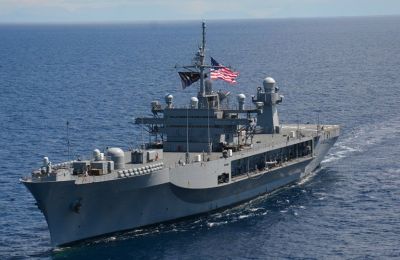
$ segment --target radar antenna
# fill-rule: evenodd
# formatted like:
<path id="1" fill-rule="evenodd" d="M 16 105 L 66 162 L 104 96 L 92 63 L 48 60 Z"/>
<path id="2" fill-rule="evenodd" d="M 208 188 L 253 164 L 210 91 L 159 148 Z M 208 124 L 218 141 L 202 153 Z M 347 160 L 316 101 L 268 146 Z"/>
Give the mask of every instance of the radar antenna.
<path id="1" fill-rule="evenodd" d="M 199 48 L 191 65 L 187 65 L 181 66 L 176 65 L 175 68 L 183 68 L 192 72 L 196 71 L 199 75 L 199 79 L 197 79 L 190 83 L 189 85 L 198 80 L 200 81 L 200 90 L 198 94 L 198 97 L 203 98 L 206 96 L 205 89 L 205 80 L 206 76 L 205 74 L 205 70 L 213 67 L 209 65 L 206 65 L 205 61 L 206 51 L 206 25 L 204 21 L 202 23 L 202 37 L 201 46 L 199 46 Z M 206 105 L 201 102 L 200 103 L 205 107 L 205 106 Z"/>

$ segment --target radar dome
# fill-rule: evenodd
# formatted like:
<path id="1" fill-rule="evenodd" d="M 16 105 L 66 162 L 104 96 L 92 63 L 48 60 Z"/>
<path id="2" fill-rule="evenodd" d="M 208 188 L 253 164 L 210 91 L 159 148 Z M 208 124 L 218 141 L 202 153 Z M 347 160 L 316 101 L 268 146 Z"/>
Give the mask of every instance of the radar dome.
<path id="1" fill-rule="evenodd" d="M 174 100 L 173 99 L 173 95 L 169 94 L 168 93 L 165 97 L 166 102 Z"/>
<path id="2" fill-rule="evenodd" d="M 198 108 L 198 103 L 199 101 L 197 97 L 191 97 L 190 102 L 191 108 Z"/>
<path id="3" fill-rule="evenodd" d="M 243 93 L 239 94 L 238 95 L 237 97 L 239 101 L 244 101 L 246 97 Z"/>
<path id="4" fill-rule="evenodd" d="M 239 108 L 239 110 L 244 110 L 244 105 L 246 96 L 242 93 L 240 94 L 237 95 L 237 96 Z"/>
<path id="5" fill-rule="evenodd" d="M 275 84 L 276 82 L 272 77 L 268 77 L 264 79 L 264 83 L 268 83 Z"/>
<path id="6" fill-rule="evenodd" d="M 173 96 L 174 95 L 168 94 L 165 96 L 165 101 L 167 105 L 168 108 L 172 108 Z"/>
<path id="7" fill-rule="evenodd" d="M 263 80 L 263 84 L 265 92 L 273 92 L 275 88 L 275 84 L 276 82 L 272 77 L 268 77 Z"/>

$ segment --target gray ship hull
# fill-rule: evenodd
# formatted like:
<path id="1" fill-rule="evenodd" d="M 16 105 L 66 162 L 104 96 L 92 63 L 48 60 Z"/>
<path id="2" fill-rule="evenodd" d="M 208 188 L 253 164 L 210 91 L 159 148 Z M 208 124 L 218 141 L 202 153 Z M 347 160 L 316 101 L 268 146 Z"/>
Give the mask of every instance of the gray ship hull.
<path id="1" fill-rule="evenodd" d="M 52 245 L 59 246 L 102 235 L 136 228 L 208 212 L 254 198 L 259 195 L 273 191 L 284 186 L 298 181 L 313 171 L 319 164 L 329 149 L 335 142 L 337 137 L 320 141 L 316 147 L 315 156 L 303 159 L 302 160 L 268 172 L 261 172 L 254 176 L 250 176 L 218 187 L 201 189 L 190 189 L 171 184 L 168 171 L 131 178 L 117 179 L 109 181 L 83 184 L 77 184 L 73 181 L 37 182 L 23 182 L 34 196 L 47 221 L 51 237 Z M 79 210 L 73 209 L 79 203 Z"/>

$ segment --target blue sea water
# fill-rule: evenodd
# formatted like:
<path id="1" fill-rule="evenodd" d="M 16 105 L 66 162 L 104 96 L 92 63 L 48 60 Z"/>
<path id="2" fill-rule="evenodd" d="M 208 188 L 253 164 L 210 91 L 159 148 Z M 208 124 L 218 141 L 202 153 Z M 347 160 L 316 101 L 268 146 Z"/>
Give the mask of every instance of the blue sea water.
<path id="1" fill-rule="evenodd" d="M 140 142 L 140 129 L 131 123 L 134 117 L 149 114 L 150 102 L 155 99 L 163 100 L 164 94 L 173 93 L 177 105 L 185 105 L 196 92 L 195 86 L 182 91 L 175 66 L 189 63 L 200 42 L 200 22 L 111 25 L 0 25 L 0 259 L 10 258 L 142 259 L 266 259 L 270 258 L 309 259 L 330 259 L 334 258 L 373 259 L 400 258 L 400 17 L 371 17 L 367 18 L 290 19 L 246 21 L 208 21 L 207 39 L 208 53 L 223 64 L 231 65 L 241 73 L 236 86 L 216 82 L 214 88 L 253 95 L 265 76 L 275 77 L 285 98 L 279 109 L 282 122 L 316 122 L 318 113 L 321 123 L 341 124 L 342 135 L 322 164 L 318 172 L 300 183 L 233 208 L 169 224 L 164 224 L 112 236 L 73 247 L 58 249 L 51 248 L 47 226 L 32 197 L 18 179 L 40 165 L 43 156 L 48 155 L 53 162 L 67 160 L 66 121 L 70 122 L 71 151 L 74 156 L 89 155 L 92 150 L 109 146 L 134 147 Z"/>

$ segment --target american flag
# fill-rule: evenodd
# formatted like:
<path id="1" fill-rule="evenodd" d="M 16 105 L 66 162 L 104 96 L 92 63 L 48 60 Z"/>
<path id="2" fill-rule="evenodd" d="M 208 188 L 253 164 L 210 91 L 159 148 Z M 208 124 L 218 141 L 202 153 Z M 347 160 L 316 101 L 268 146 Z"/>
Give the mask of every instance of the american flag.
<path id="1" fill-rule="evenodd" d="M 237 83 L 236 80 L 236 79 L 239 74 L 239 72 L 235 72 L 228 68 L 220 64 L 214 59 L 211 56 L 211 63 L 212 67 L 210 70 L 210 76 L 212 80 L 220 79 L 232 84 Z"/>

